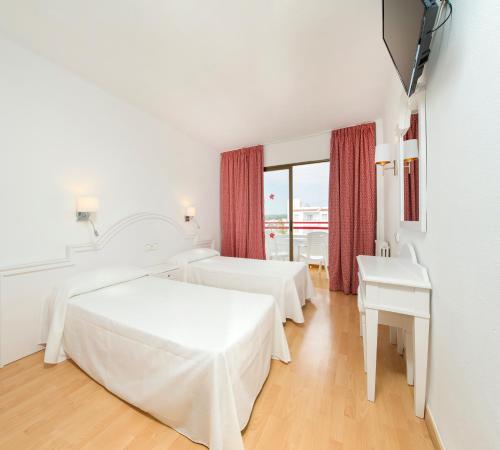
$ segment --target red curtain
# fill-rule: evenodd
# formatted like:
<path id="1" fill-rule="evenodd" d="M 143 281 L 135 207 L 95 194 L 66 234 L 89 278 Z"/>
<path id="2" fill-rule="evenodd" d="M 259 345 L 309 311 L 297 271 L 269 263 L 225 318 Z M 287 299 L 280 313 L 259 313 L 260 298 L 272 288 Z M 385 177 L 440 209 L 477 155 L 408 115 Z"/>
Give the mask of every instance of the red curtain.
<path id="1" fill-rule="evenodd" d="M 263 145 L 221 153 L 221 172 L 220 176 L 221 194 L 221 231 L 222 237 L 221 254 L 225 256 L 260 259 L 265 259 L 264 211 L 263 188 Z"/>
<path id="2" fill-rule="evenodd" d="M 417 159 L 404 164 L 404 221 L 419 221 L 419 160 Z M 404 140 L 418 139 L 418 113 L 411 114 L 410 127 L 404 137 Z"/>
<path id="3" fill-rule="evenodd" d="M 375 124 L 371 123 L 332 131 L 330 156 L 329 205 L 329 260 L 330 290 L 340 290 L 347 294 L 356 293 L 358 285 L 358 267 L 356 259 L 356 255 L 375 255 L 376 225 L 376 183 L 375 158 Z"/>

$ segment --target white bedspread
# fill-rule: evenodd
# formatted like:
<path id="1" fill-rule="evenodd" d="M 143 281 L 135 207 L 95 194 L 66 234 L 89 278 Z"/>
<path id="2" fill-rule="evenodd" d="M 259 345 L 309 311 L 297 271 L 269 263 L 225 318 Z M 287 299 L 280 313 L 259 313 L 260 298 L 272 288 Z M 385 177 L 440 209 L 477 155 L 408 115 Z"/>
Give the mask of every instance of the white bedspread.
<path id="1" fill-rule="evenodd" d="M 63 327 L 62 343 L 64 352 L 76 362 L 82 369 L 112 392 L 154 416 L 194 441 L 206 445 L 215 450 L 233 450 L 244 449 L 240 431 L 246 426 L 255 400 L 269 372 L 271 357 L 287 362 L 290 358 L 288 347 L 275 302 L 272 297 L 211 288 L 151 277 L 144 277 L 64 299 L 60 294 L 48 313 L 52 320 L 51 327 Z M 48 354 L 57 355 L 58 342 L 50 342 L 47 348 Z"/>
<path id="2" fill-rule="evenodd" d="M 183 279 L 187 282 L 228 289 L 234 289 L 248 292 L 272 295 L 276 300 L 280 308 L 282 321 L 285 322 L 288 317 L 297 323 L 304 323 L 302 307 L 307 299 L 314 298 L 315 292 L 309 272 L 305 263 L 301 262 L 269 261 L 218 256 L 214 256 L 182 265 Z"/>

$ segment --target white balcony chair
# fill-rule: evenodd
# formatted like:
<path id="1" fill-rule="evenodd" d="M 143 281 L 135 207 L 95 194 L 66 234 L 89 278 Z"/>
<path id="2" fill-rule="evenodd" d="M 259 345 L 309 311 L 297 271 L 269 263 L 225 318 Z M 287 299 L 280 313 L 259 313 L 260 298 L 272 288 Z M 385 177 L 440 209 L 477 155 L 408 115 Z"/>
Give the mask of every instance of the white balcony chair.
<path id="1" fill-rule="evenodd" d="M 283 235 L 277 234 L 273 240 L 274 242 L 272 253 L 272 259 L 288 261 L 290 253 L 290 239 L 288 235 Z"/>
<path id="2" fill-rule="evenodd" d="M 307 243 L 299 248 L 299 256 L 298 260 L 306 262 L 306 264 L 314 264 L 319 266 L 320 270 L 324 269 L 328 278 L 329 277 L 327 268 L 328 264 L 328 233 L 324 232 L 310 232 L 307 236 Z"/>
<path id="3" fill-rule="evenodd" d="M 268 260 L 272 260 L 274 255 L 275 250 L 275 246 L 274 239 L 271 239 L 267 234 L 265 237 L 265 245 L 266 259 Z"/>

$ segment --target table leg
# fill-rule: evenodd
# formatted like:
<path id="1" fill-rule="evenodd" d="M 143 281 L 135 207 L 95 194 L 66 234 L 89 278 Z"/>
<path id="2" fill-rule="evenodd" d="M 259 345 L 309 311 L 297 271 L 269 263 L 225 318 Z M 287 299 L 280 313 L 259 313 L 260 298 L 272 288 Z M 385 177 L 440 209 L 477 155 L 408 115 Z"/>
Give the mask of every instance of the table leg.
<path id="1" fill-rule="evenodd" d="M 376 368 L 377 356 L 378 321 L 378 310 L 370 309 L 366 309 L 365 314 L 366 326 L 365 330 L 366 338 L 367 366 L 367 397 L 369 401 L 375 401 Z"/>
<path id="2" fill-rule="evenodd" d="M 396 328 L 391 326 L 390 329 L 390 343 L 392 344 L 396 344 L 397 342 L 397 330 Z"/>
<path id="3" fill-rule="evenodd" d="M 414 385 L 414 349 L 413 334 L 412 330 L 405 330 L 405 352 L 406 360 L 407 382 L 408 385 Z"/>
<path id="4" fill-rule="evenodd" d="M 429 323 L 429 319 L 414 317 L 414 353 L 415 357 L 414 380 L 414 392 L 415 416 L 424 418 L 426 394 L 427 374 L 428 352 Z"/>
<path id="5" fill-rule="evenodd" d="M 361 313 L 362 329 L 362 334 L 363 348 L 364 368 L 365 374 L 367 371 L 367 358 L 366 329 L 366 318 L 365 313 Z"/>
<path id="6" fill-rule="evenodd" d="M 403 354 L 404 344 L 404 336 L 403 329 L 401 328 L 397 328 L 397 350 L 398 354 L 402 355 Z"/>

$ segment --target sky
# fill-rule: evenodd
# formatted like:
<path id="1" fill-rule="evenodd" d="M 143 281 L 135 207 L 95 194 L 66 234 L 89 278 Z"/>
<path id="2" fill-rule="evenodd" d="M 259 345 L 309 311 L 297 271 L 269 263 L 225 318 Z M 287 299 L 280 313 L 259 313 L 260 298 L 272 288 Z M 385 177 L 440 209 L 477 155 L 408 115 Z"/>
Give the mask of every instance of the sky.
<path id="1" fill-rule="evenodd" d="M 308 204 L 311 206 L 328 206 L 329 162 L 293 166 L 293 174 L 294 184 L 293 188 L 294 198 L 300 198 L 303 204 Z M 282 170 L 278 171 L 264 172 L 265 215 L 269 215 L 286 214 L 288 201 L 288 170 Z M 269 199 L 270 194 L 274 194 L 274 200 Z"/>

